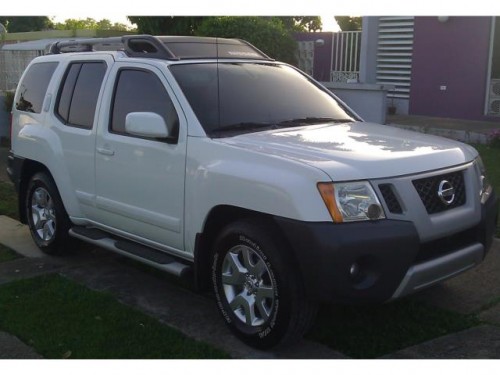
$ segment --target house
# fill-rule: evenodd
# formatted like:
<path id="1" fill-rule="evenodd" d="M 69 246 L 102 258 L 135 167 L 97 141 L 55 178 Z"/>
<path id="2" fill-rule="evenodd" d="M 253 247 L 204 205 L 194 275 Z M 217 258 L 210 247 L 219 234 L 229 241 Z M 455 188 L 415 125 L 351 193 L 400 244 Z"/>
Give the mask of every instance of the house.
<path id="1" fill-rule="evenodd" d="M 394 103 L 398 113 L 405 114 L 500 122 L 500 17 L 363 17 L 363 36 L 360 66 L 360 81 L 369 83 L 392 84 L 396 86 L 395 90 L 389 93 L 390 103 Z"/>
<path id="2" fill-rule="evenodd" d="M 428 16 L 385 17 L 363 17 L 362 32 L 335 33 L 331 35 L 320 33 L 299 34 L 296 38 L 299 44 L 299 66 L 318 80 L 336 82 L 356 82 L 388 88 L 393 87 L 387 93 L 387 106 L 392 108 L 399 114 L 404 114 L 484 121 L 500 122 L 500 17 L 429 17 Z"/>
<path id="3" fill-rule="evenodd" d="M 387 102 L 387 91 L 395 87 L 391 84 L 384 84 L 359 82 L 360 66 L 360 56 L 362 52 L 362 31 L 334 32 L 296 33 L 295 38 L 298 43 L 298 67 L 303 71 L 322 83 L 362 117 L 368 121 L 379 123 L 385 123 Z"/>

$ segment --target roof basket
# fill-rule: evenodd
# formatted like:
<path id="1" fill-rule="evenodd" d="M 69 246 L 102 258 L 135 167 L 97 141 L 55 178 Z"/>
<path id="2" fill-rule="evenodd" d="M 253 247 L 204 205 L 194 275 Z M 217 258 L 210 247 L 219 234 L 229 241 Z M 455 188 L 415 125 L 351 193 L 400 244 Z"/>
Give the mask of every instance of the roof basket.
<path id="1" fill-rule="evenodd" d="M 123 49 L 122 37 L 115 37 L 111 38 L 96 38 L 84 39 L 68 40 L 56 42 L 52 44 L 49 48 L 48 54 L 57 54 L 75 52 L 87 52 L 94 51 L 96 46 L 101 47 L 96 50 L 118 50 Z"/>
<path id="2" fill-rule="evenodd" d="M 131 57 L 145 57 L 172 60 L 179 60 L 165 45 L 159 38 L 149 35 L 131 35 L 121 37 L 124 44 L 126 54 Z"/>
<path id="3" fill-rule="evenodd" d="M 129 35 L 121 37 L 99 38 L 82 39 L 56 42 L 50 46 L 48 54 L 57 54 L 73 52 L 89 52 L 99 50 L 105 51 L 114 50 L 123 50 L 129 57 L 143 57 L 172 60 L 179 60 L 162 42 L 159 38 L 149 35 Z"/>
<path id="4" fill-rule="evenodd" d="M 245 40 L 208 37 L 170 36 L 135 35 L 127 35 L 120 37 L 79 39 L 56 42 L 49 47 L 48 54 L 58 54 L 72 52 L 115 51 L 124 51 L 128 57 L 151 58 L 169 60 L 199 59 L 203 58 L 212 59 L 216 58 L 231 59 L 243 59 L 274 60 Z"/>

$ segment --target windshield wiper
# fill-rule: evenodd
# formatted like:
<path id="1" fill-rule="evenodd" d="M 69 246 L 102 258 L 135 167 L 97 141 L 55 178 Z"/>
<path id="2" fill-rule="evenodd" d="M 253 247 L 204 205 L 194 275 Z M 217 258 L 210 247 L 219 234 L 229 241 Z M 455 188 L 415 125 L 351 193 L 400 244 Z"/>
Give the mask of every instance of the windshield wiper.
<path id="1" fill-rule="evenodd" d="M 211 133 L 227 132 L 234 131 L 240 131 L 260 129 L 268 128 L 272 128 L 276 126 L 276 125 L 272 123 L 250 122 L 240 122 L 242 123 L 238 123 L 227 125 L 221 126 L 211 130 Z"/>
<path id="2" fill-rule="evenodd" d="M 338 119 L 326 117 L 305 117 L 303 118 L 299 118 L 281 121 L 277 123 L 261 122 L 243 122 L 220 126 L 215 128 L 210 131 L 211 134 L 217 134 L 229 132 L 234 132 L 257 131 L 270 129 L 275 129 L 313 124 L 330 123 L 342 123 L 353 122 L 353 119 Z"/>
<path id="3" fill-rule="evenodd" d="M 331 123 L 343 123 L 354 122 L 351 118 L 343 119 L 338 119 L 326 117 L 305 117 L 303 118 L 299 118 L 287 120 L 282 121 L 277 124 L 280 127 L 288 127 L 304 125 L 312 124 Z"/>

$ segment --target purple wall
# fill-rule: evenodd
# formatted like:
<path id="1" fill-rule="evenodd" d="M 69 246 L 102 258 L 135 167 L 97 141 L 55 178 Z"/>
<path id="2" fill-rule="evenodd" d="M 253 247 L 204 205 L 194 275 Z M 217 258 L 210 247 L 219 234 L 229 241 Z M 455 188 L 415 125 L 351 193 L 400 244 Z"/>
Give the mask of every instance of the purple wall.
<path id="1" fill-rule="evenodd" d="M 319 39 L 323 39 L 325 43 L 321 46 L 316 45 L 314 51 L 313 78 L 319 81 L 330 81 L 331 60 L 332 44 L 332 32 L 316 32 L 312 33 L 295 33 L 295 41 L 315 41 Z"/>
<path id="2" fill-rule="evenodd" d="M 413 56 L 409 113 L 415 115 L 420 115 L 478 120 L 498 120 L 498 118 L 484 116 L 484 109 L 486 94 L 491 27 L 492 17 L 450 17 L 446 23 L 439 22 L 437 17 L 415 17 Z M 447 86 L 446 91 L 440 90 L 440 86 Z"/>

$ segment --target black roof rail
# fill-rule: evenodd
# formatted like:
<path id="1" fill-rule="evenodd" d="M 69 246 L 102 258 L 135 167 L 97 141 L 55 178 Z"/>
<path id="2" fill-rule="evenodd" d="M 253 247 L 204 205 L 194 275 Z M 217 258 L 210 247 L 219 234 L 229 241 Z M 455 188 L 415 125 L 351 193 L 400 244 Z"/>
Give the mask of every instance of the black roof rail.
<path id="1" fill-rule="evenodd" d="M 103 50 L 106 50 L 106 47 L 114 45 L 114 49 L 107 49 L 110 50 L 118 50 L 123 48 L 122 37 L 110 37 L 108 38 L 93 38 L 85 39 L 65 40 L 53 43 L 49 48 L 48 54 L 57 54 L 73 52 L 89 52 L 94 50 L 94 46 L 101 45 Z"/>
<path id="2" fill-rule="evenodd" d="M 208 37 L 133 35 L 127 35 L 120 37 L 96 38 L 67 40 L 53 43 L 49 48 L 48 54 L 58 54 L 72 52 L 115 51 L 123 51 L 128 57 L 142 57 L 169 60 L 175 60 L 199 58 L 249 58 L 263 60 L 273 60 L 273 59 L 245 40 Z M 201 47 L 213 45 L 212 50 Z"/>
<path id="3" fill-rule="evenodd" d="M 95 51 L 94 47 L 99 46 L 98 50 L 123 50 L 129 57 L 143 57 L 173 60 L 179 60 L 162 42 L 159 38 L 149 35 L 127 35 L 120 37 L 99 38 L 79 39 L 55 42 L 49 48 L 48 54 L 57 54 L 73 52 L 88 52 Z"/>
<path id="4" fill-rule="evenodd" d="M 158 37 L 150 35 L 128 35 L 122 37 L 122 39 L 125 49 L 126 54 L 131 57 L 145 57 L 162 59 L 173 60 L 179 60 Z"/>

